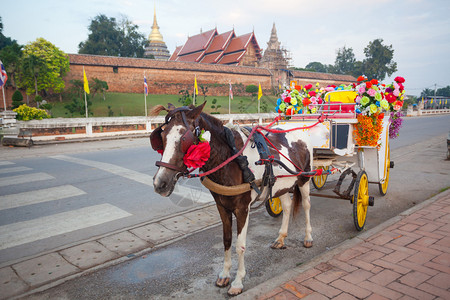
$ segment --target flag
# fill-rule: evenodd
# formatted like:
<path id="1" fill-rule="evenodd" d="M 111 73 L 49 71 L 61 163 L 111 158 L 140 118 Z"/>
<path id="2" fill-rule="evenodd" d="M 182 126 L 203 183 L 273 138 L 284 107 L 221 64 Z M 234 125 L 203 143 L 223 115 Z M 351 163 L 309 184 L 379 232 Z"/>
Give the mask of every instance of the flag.
<path id="1" fill-rule="evenodd" d="M 230 82 L 229 85 L 230 90 L 229 91 L 230 99 L 234 99 L 233 98 L 232 86 Z"/>
<path id="2" fill-rule="evenodd" d="M 0 61 L 0 87 L 3 87 L 5 85 L 8 78 L 5 68 L 1 60 Z"/>
<path id="3" fill-rule="evenodd" d="M 198 87 L 196 77 L 195 75 L 194 89 L 195 94 L 198 95 Z"/>
<path id="4" fill-rule="evenodd" d="M 84 87 L 84 91 L 88 94 L 90 94 L 89 86 L 86 74 L 83 66 L 83 71 Z"/>
<path id="5" fill-rule="evenodd" d="M 148 95 L 148 86 L 147 81 L 145 75 L 144 78 L 144 91 L 145 95 Z"/>
<path id="6" fill-rule="evenodd" d="M 430 104 L 433 104 L 433 100 L 432 98 Z"/>
<path id="7" fill-rule="evenodd" d="M 259 83 L 258 97 L 258 99 L 259 101 L 262 96 L 264 94 L 262 92 L 261 85 Z"/>

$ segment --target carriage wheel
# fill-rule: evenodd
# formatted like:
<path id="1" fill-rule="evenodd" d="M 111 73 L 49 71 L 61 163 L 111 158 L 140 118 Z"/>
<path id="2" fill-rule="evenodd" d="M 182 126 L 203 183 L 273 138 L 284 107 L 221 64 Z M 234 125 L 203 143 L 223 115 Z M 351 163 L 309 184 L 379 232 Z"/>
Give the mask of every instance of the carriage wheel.
<path id="1" fill-rule="evenodd" d="M 324 186 L 326 182 L 328 175 L 329 174 L 323 174 L 321 175 L 312 177 L 312 181 L 313 185 L 317 190 L 321 190 Z M 324 169 L 322 170 L 327 171 L 329 170 L 329 166 L 322 166 L 317 169 Z"/>
<path id="2" fill-rule="evenodd" d="M 385 196 L 387 192 L 389 182 L 390 164 L 391 164 L 390 159 L 390 148 L 388 144 L 387 149 L 387 156 L 385 160 L 385 171 L 386 177 L 384 181 L 384 182 L 379 184 L 379 193 L 383 196 Z"/>
<path id="3" fill-rule="evenodd" d="M 353 217 L 355 226 L 358 231 L 361 231 L 364 227 L 366 219 L 367 211 L 369 204 L 368 183 L 368 179 L 367 175 L 365 171 L 360 171 L 357 177 L 354 188 L 353 203 Z"/>
<path id="4" fill-rule="evenodd" d="M 272 198 L 266 201 L 265 205 L 266 207 L 266 209 L 270 216 L 274 217 L 278 217 L 282 214 L 282 210 L 281 201 L 277 196 L 276 198 Z"/>

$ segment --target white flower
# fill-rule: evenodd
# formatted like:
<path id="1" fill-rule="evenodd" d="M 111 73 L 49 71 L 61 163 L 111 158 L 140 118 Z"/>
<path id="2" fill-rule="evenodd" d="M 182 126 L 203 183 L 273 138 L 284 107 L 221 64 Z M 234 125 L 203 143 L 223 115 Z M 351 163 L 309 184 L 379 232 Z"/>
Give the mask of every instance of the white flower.
<path id="1" fill-rule="evenodd" d="M 201 137 L 209 143 L 211 139 L 211 133 L 208 131 L 206 131 L 202 133 Z"/>

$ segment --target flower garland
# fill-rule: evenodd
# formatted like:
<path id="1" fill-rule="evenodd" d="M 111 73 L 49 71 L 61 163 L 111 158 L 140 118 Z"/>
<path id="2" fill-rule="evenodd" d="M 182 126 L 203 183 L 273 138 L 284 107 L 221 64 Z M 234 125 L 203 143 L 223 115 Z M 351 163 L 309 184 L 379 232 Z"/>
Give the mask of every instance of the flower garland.
<path id="1" fill-rule="evenodd" d="M 402 117 L 404 116 L 401 111 L 397 111 L 399 112 L 391 112 L 390 116 L 390 120 L 389 135 L 390 139 L 394 139 L 398 137 L 399 135 L 399 131 L 402 126 L 403 121 Z"/>
<path id="2" fill-rule="evenodd" d="M 370 116 L 364 115 L 362 114 L 358 114 L 357 117 L 358 122 L 356 126 L 356 130 L 353 131 L 353 136 L 357 144 L 361 146 L 368 146 L 377 147 L 381 146 L 378 143 L 379 137 L 382 131 L 382 127 L 384 115 L 384 113 L 375 113 Z"/>

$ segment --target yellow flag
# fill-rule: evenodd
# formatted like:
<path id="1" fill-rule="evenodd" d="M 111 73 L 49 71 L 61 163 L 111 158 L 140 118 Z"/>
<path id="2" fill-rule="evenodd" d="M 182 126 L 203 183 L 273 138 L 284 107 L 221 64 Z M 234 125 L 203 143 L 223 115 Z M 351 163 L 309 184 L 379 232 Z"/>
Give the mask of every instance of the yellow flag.
<path id="1" fill-rule="evenodd" d="M 196 95 L 198 95 L 198 87 L 196 77 L 195 75 L 194 89 Z"/>
<path id="2" fill-rule="evenodd" d="M 431 103 L 430 104 L 434 103 L 433 102 L 433 99 L 431 99 Z"/>
<path id="3" fill-rule="evenodd" d="M 83 66 L 83 71 L 84 87 L 84 91 L 88 94 L 90 94 L 89 86 L 86 74 Z"/>
<path id="4" fill-rule="evenodd" d="M 258 99 L 259 101 L 262 96 L 264 94 L 262 92 L 261 85 L 259 83 L 258 97 Z"/>

